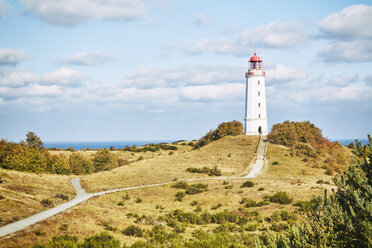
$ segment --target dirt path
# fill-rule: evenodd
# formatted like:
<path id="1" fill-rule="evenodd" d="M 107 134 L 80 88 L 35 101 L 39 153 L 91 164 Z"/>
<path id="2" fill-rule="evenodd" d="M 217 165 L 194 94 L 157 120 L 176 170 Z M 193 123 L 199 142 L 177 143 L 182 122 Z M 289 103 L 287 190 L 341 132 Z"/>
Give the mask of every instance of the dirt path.
<path id="1" fill-rule="evenodd" d="M 138 186 L 129 187 L 118 189 L 109 190 L 96 193 L 86 193 L 81 187 L 80 182 L 80 178 L 75 178 L 70 181 L 77 193 L 76 197 L 72 200 L 68 202 L 26 218 L 1 227 L 0 228 L 0 237 L 3 237 L 21 230 L 31 225 L 41 221 L 48 218 L 76 205 L 89 199 L 94 196 L 97 196 L 115 192 L 133 189 L 145 188 L 166 185 L 174 182 L 169 182 L 154 184 Z M 187 179 L 184 181 L 216 180 L 237 179 L 252 178 L 256 177 L 261 170 L 264 164 L 265 157 L 267 146 L 267 141 L 265 137 L 261 137 L 259 143 L 255 158 L 256 161 L 249 173 L 245 176 L 239 177 L 227 177 L 205 178 Z"/>

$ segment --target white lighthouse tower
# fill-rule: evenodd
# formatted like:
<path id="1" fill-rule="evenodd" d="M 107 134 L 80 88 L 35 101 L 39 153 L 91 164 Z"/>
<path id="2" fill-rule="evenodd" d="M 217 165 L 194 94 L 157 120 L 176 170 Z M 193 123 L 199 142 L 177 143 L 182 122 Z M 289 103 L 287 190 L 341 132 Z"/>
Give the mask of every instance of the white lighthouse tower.
<path id="1" fill-rule="evenodd" d="M 265 83 L 265 73 L 262 68 L 262 61 L 259 56 L 258 57 L 255 52 L 254 55 L 250 58 L 248 72 L 245 73 L 246 81 L 245 113 L 245 120 L 244 118 L 245 129 L 244 131 L 246 135 L 268 135 L 267 122 L 266 102 Z"/>

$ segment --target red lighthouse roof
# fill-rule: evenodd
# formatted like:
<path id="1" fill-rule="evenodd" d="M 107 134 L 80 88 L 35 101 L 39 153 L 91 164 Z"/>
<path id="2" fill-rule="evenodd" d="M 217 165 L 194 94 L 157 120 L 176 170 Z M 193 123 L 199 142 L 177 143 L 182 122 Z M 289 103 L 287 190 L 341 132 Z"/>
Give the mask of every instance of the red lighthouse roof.
<path id="1" fill-rule="evenodd" d="M 262 62 L 262 61 L 259 56 L 255 55 L 257 54 L 255 52 L 254 55 L 250 58 L 250 62 Z"/>

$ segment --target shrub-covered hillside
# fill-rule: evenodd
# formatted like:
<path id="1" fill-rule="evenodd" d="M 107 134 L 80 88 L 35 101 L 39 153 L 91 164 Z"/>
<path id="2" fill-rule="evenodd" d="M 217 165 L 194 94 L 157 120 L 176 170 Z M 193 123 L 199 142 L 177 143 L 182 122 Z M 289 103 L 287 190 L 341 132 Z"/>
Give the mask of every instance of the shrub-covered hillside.
<path id="1" fill-rule="evenodd" d="M 272 130 L 269 134 L 268 137 L 269 142 L 276 144 L 283 145 L 289 148 L 291 152 L 291 156 L 297 156 L 315 166 L 319 166 L 327 170 L 326 173 L 331 175 L 335 172 L 340 173 L 351 163 L 350 152 L 339 143 L 337 142 L 330 142 L 327 138 L 323 137 L 321 130 L 313 124 L 308 121 L 302 122 L 297 122 L 285 121 L 285 122 L 273 125 Z"/>
<path id="2" fill-rule="evenodd" d="M 243 124 L 240 122 L 235 120 L 233 121 L 220 123 L 216 130 L 211 131 L 213 130 L 210 131 L 196 142 L 194 146 L 194 149 L 196 149 L 204 146 L 207 145 L 213 141 L 215 141 L 222 138 L 226 136 L 234 136 L 238 135 L 243 134 Z"/>

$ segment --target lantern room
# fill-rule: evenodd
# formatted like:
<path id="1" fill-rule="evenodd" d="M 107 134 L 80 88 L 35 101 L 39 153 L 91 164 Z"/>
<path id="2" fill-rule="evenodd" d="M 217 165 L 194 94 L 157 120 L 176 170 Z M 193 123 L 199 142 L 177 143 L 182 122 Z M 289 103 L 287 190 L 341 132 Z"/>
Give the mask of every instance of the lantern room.
<path id="1" fill-rule="evenodd" d="M 257 70 L 262 70 L 262 62 L 263 62 L 260 57 L 256 55 L 256 53 L 254 53 L 254 55 L 251 57 L 249 63 L 250 61 L 250 67 L 251 71 L 252 69 Z"/>

